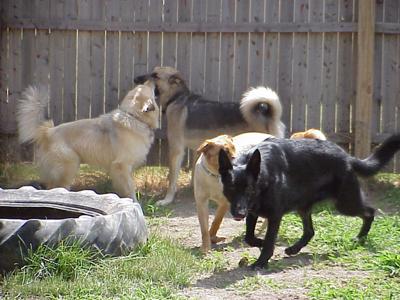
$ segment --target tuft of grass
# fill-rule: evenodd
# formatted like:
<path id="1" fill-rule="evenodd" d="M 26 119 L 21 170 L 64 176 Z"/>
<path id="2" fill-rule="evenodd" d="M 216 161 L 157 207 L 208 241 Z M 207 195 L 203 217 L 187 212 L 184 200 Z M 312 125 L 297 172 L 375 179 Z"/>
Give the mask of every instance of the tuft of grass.
<path id="1" fill-rule="evenodd" d="M 200 259 L 189 250 L 177 245 L 174 241 L 160 237 L 156 235 L 151 235 L 147 243 L 139 247 L 128 255 L 123 257 L 107 257 L 95 258 L 88 252 L 79 248 L 63 246 L 53 250 L 44 247 L 42 252 L 37 252 L 32 255 L 27 266 L 23 269 L 7 276 L 3 280 L 1 288 L 5 297 L 9 299 L 38 297 L 72 299 L 105 299 L 109 298 L 138 299 L 178 299 L 177 290 L 189 285 L 193 279 L 195 274 L 201 273 L 204 268 Z"/>
<path id="2" fill-rule="evenodd" d="M 377 266 L 378 268 L 383 270 L 389 274 L 389 276 L 394 277 L 400 277 L 400 253 L 391 252 L 387 251 L 383 251 L 377 254 Z"/>
<path id="3" fill-rule="evenodd" d="M 306 285 L 310 299 L 322 300 L 339 299 L 366 299 L 377 300 L 381 299 L 384 300 L 399 299 L 400 291 L 400 287 L 399 282 L 388 281 L 383 277 L 378 274 L 370 277 L 355 277 L 348 279 L 323 279 L 321 278 L 309 280 Z"/>
<path id="4" fill-rule="evenodd" d="M 273 291 L 277 291 L 285 288 L 289 285 L 281 282 L 277 282 L 277 281 L 267 277 L 257 274 L 253 276 L 246 276 L 241 280 L 228 287 L 233 289 L 237 292 L 242 295 L 247 295 L 252 292 L 261 289 L 268 289 Z"/>

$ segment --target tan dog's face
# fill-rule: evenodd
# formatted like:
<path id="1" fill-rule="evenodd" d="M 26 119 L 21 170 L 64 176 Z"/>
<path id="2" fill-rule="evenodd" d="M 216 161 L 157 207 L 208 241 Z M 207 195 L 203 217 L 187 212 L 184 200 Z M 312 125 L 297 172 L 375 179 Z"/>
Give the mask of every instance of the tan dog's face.
<path id="1" fill-rule="evenodd" d="M 146 75 L 138 76 L 135 79 L 135 83 L 142 83 L 147 80 L 151 80 L 155 83 L 158 96 L 159 97 L 161 106 L 165 107 L 171 97 L 175 95 L 178 90 L 186 85 L 179 71 L 174 68 L 170 67 L 155 67 L 151 73 Z"/>
<path id="2" fill-rule="evenodd" d="M 292 134 L 293 135 L 289 138 L 294 140 L 306 138 L 307 139 L 312 139 L 327 140 L 326 136 L 319 130 L 315 129 L 310 129 L 304 132 L 299 132 Z"/>
<path id="3" fill-rule="evenodd" d="M 152 129 L 159 128 L 159 108 L 155 100 L 154 89 L 154 83 L 151 81 L 147 81 L 143 84 L 137 86 L 126 95 L 122 102 L 120 107 L 124 110 L 133 115 L 150 126 Z"/>
<path id="4" fill-rule="evenodd" d="M 236 153 L 236 149 L 233 142 L 233 138 L 228 135 L 222 135 L 211 139 L 209 139 L 203 142 L 197 150 L 197 154 L 203 153 L 204 157 L 205 157 L 210 168 L 212 168 L 212 171 L 218 173 L 219 166 L 218 161 L 218 156 L 221 149 L 225 151 L 230 159 L 231 161 L 235 157 Z"/>

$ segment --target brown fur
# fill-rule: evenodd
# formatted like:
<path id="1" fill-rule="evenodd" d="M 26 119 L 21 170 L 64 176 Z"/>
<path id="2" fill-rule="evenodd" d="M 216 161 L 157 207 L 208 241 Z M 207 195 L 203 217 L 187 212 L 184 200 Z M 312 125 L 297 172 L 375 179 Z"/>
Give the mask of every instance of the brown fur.
<path id="1" fill-rule="evenodd" d="M 312 139 L 327 140 L 326 136 L 319 130 L 315 129 L 309 129 L 309 130 L 302 132 L 293 133 L 290 139 L 300 139 L 305 138 Z"/>

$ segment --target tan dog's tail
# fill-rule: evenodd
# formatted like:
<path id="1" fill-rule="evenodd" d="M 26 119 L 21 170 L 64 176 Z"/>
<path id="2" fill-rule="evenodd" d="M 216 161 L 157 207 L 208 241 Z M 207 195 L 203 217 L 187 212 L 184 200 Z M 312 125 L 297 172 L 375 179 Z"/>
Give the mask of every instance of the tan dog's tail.
<path id="1" fill-rule="evenodd" d="M 282 107 L 278 96 L 272 89 L 261 86 L 255 88 L 251 88 L 245 92 L 242 98 L 240 109 L 245 120 L 250 124 L 255 127 L 255 130 L 271 134 L 277 137 L 284 137 L 285 126 L 281 121 L 282 111 Z"/>
<path id="2" fill-rule="evenodd" d="M 47 135 L 48 128 L 50 128 L 54 126 L 52 121 L 45 122 L 45 111 L 47 107 L 49 97 L 49 93 L 46 88 L 42 87 L 29 86 L 22 94 L 22 96 L 18 103 L 17 110 L 17 118 L 19 137 L 20 143 L 30 142 L 41 142 Z"/>

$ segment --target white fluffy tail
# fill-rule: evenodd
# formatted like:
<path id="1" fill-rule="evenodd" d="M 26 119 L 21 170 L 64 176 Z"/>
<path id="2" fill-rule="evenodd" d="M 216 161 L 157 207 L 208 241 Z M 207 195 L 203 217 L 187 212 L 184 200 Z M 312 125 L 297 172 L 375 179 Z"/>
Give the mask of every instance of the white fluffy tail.
<path id="1" fill-rule="evenodd" d="M 30 86 L 22 93 L 22 98 L 19 100 L 17 108 L 17 121 L 18 125 L 19 139 L 20 143 L 31 142 L 36 141 L 39 137 L 39 135 L 43 134 L 39 128 L 45 121 L 45 111 L 47 107 L 49 97 L 49 93 L 46 87 L 42 87 Z M 48 123 L 45 127 L 50 127 Z"/>
<path id="2" fill-rule="evenodd" d="M 281 122 L 282 108 L 278 95 L 272 89 L 261 86 L 248 89 L 243 95 L 240 108 L 243 116 L 246 121 L 254 127 L 257 131 L 269 133 L 277 137 L 284 137 L 285 131 L 285 125 Z"/>

